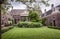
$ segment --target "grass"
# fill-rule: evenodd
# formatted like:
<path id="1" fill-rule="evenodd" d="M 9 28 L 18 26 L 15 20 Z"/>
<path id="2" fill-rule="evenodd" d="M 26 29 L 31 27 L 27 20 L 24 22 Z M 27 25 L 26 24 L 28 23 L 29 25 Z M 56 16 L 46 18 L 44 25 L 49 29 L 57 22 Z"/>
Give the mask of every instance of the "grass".
<path id="1" fill-rule="evenodd" d="M 16 27 L 12 29 L 7 32 L 6 32 L 2 34 L 2 39 L 60 39 L 60 30 L 52 29 L 46 27 L 36 28 L 16 28 Z"/>

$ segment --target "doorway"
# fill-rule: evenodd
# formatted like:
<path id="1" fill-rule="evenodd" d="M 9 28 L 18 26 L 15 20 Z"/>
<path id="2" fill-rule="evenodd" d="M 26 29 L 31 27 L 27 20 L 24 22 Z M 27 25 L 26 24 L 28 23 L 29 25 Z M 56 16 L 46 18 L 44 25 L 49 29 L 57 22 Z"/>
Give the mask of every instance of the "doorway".
<path id="1" fill-rule="evenodd" d="M 15 25 L 17 22 L 15 18 L 14 21 Z"/>
<path id="2" fill-rule="evenodd" d="M 53 25 L 56 26 L 56 23 L 54 19 L 53 21 Z"/>

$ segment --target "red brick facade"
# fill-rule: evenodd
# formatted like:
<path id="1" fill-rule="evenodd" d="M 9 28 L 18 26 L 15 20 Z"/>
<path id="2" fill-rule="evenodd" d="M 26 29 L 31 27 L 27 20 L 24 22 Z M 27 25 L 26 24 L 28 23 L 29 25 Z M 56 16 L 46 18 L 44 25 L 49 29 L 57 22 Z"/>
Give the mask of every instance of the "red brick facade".
<path id="1" fill-rule="evenodd" d="M 56 14 L 52 14 L 48 16 L 44 17 L 45 19 L 46 17 L 46 25 L 58 26 L 60 26 L 60 13 L 54 13 Z"/>
<path id="2" fill-rule="evenodd" d="M 56 26 L 57 28 L 57 26 L 60 27 L 60 5 L 59 5 L 55 7 L 54 7 L 50 10 L 43 14 L 42 15 L 41 17 L 44 18 L 46 18 L 46 23 L 45 21 L 46 25 Z"/>
<path id="3" fill-rule="evenodd" d="M 28 14 L 29 14 L 27 10 L 15 9 L 13 9 L 13 11 L 12 9 L 10 13 L 14 21 L 14 23 L 16 23 L 20 21 L 29 21 L 29 19 Z"/>

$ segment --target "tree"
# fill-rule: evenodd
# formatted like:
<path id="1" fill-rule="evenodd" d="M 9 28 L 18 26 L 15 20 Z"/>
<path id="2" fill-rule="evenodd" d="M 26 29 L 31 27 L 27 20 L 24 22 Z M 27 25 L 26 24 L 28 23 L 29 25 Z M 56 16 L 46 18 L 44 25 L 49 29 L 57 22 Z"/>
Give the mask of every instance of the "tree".
<path id="1" fill-rule="evenodd" d="M 12 7 L 11 3 L 7 0 L 3 0 L 3 2 L 4 3 L 0 4 L 1 5 L 1 9 L 0 7 L 2 14 L 3 14 L 7 13 L 7 10 L 11 7 Z"/>
<path id="2" fill-rule="evenodd" d="M 29 17 L 32 22 L 40 22 L 40 19 L 38 13 L 35 11 L 29 11 Z"/>
<path id="3" fill-rule="evenodd" d="M 48 3 L 49 0 L 45 1 L 46 0 L 36 1 L 36 0 L 1 0 L 2 1 L 2 5 L 1 5 L 2 7 L 1 8 L 3 8 L 3 10 L 5 10 L 8 9 L 11 4 L 11 2 L 14 2 L 15 1 L 15 2 L 22 2 L 23 4 L 27 5 L 28 8 L 34 8 L 29 5 L 32 5 L 33 2 L 37 3 L 38 2 L 39 5 L 41 3 L 45 4 L 45 5 L 50 5 Z M 27 3 L 28 2 L 28 3 Z M 3 5 L 3 6 L 2 5 Z M 9 5 L 9 6 L 8 5 Z M 4 8 L 3 7 L 4 7 Z M 2 9 L 1 10 L 2 10 Z"/>
<path id="4" fill-rule="evenodd" d="M 30 9 L 35 10 L 39 12 L 40 11 L 41 12 L 41 9 L 40 6 L 39 6 L 40 4 L 44 4 L 44 5 L 49 6 L 48 2 L 49 0 L 40 0 L 38 1 L 38 0 L 15 0 L 15 2 L 21 2 L 26 5 L 29 11 Z M 36 9 L 36 7 L 32 7 L 32 4 L 33 4 L 33 6 L 37 5 L 38 8 Z M 14 1 L 14 0 L 11 0 L 11 1 Z M 33 3 L 35 3 L 35 5 Z M 40 7 L 40 10 L 39 10 Z M 38 4 L 37 4 L 38 3 Z M 38 10 L 37 9 L 38 9 Z"/>
<path id="5" fill-rule="evenodd" d="M 21 2 L 27 6 L 28 10 L 31 8 L 34 10 L 34 8 L 35 8 L 36 11 L 36 7 L 35 7 L 31 7 L 31 6 L 33 3 L 33 2 L 37 3 L 38 2 L 38 5 L 42 3 L 46 5 L 48 5 L 48 2 L 49 0 L 46 1 L 44 0 L 39 1 L 33 0 L 1 0 L 2 4 L 0 4 L 1 5 L 1 9 L 2 13 L 4 13 L 5 14 L 7 10 L 11 7 L 11 2 L 15 2 L 13 1 L 17 2 Z M 35 6 L 35 5 L 34 4 L 34 6 Z M 39 9 L 39 6 L 38 7 Z M 41 9 L 40 10 L 41 12 Z"/>

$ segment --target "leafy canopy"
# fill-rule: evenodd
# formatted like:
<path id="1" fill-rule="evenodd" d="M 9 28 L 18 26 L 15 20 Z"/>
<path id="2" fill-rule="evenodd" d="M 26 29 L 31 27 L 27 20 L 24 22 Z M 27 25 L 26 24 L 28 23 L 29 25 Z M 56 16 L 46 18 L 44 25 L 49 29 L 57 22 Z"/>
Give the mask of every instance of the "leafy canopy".
<path id="1" fill-rule="evenodd" d="M 32 22 L 39 22 L 40 20 L 38 13 L 35 11 L 30 10 L 29 13 L 29 17 Z"/>

